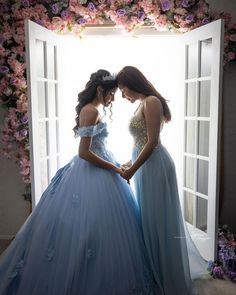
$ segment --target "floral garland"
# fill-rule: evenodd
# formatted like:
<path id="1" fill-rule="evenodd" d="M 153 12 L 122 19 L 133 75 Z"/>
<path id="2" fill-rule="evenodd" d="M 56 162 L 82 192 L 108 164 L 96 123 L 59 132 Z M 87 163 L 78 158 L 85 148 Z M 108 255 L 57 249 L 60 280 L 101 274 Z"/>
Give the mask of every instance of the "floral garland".
<path id="1" fill-rule="evenodd" d="M 209 261 L 208 265 L 208 269 L 213 277 L 223 279 L 225 275 L 232 281 L 236 281 L 236 241 L 234 236 L 229 230 L 227 225 L 225 225 L 221 227 L 223 228 L 219 228 L 218 235 L 218 258 L 215 262 L 211 261 Z"/>
<path id="2" fill-rule="evenodd" d="M 26 88 L 25 40 L 24 23 L 24 19 L 29 19 L 51 30 L 64 33 L 71 32 L 79 36 L 86 25 L 99 24 L 111 24 L 122 26 L 127 30 L 130 31 L 140 26 L 153 26 L 158 30 L 168 30 L 182 32 L 188 31 L 217 19 L 222 18 L 225 20 L 224 59 L 225 64 L 232 60 L 236 60 L 236 23 L 232 23 L 230 14 L 224 12 L 220 13 L 212 12 L 206 0 L 142 0 L 138 1 L 124 0 L 120 1 L 104 0 L 91 1 L 81 0 L 38 0 L 0 0 L 0 87 L 0 104 L 6 109 L 4 125 L 2 129 L 2 153 L 5 157 L 15 159 L 19 166 L 23 181 L 29 190 L 30 178 L 29 143 L 28 132 L 28 117 L 27 112 L 28 106 Z"/>

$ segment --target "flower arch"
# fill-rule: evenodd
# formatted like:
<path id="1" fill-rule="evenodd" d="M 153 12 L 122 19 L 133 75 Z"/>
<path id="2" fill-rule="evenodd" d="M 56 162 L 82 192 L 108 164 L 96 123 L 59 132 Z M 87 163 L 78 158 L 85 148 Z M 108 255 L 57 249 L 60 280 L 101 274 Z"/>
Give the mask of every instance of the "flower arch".
<path id="1" fill-rule="evenodd" d="M 28 117 L 27 112 L 28 106 L 26 88 L 25 40 L 24 23 L 24 19 L 29 19 L 51 30 L 63 33 L 71 32 L 79 36 L 86 25 L 103 24 L 112 24 L 122 26 L 127 30 L 130 31 L 140 26 L 153 26 L 158 30 L 166 30 L 182 32 L 188 31 L 222 17 L 225 21 L 224 58 L 225 64 L 232 60 L 235 60 L 236 48 L 236 23 L 232 23 L 230 14 L 222 12 L 212 12 L 206 0 L 142 0 L 138 1 L 124 0 L 98 0 L 94 1 L 78 0 L 38 0 L 1 0 L 0 5 L 0 17 L 1 21 L 0 30 L 0 102 L 2 107 L 5 108 L 4 123 L 1 140 L 3 156 L 14 159 L 19 165 L 22 179 L 29 190 L 30 178 L 29 144 L 28 131 Z"/>

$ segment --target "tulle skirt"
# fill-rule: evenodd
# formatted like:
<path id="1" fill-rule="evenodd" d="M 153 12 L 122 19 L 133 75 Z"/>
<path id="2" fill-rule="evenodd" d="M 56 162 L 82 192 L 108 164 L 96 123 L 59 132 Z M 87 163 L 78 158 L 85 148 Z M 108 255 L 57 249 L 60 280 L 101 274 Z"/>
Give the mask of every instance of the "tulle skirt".
<path id="1" fill-rule="evenodd" d="M 43 194 L 39 203 L 22 227 L 9 247 L 0 259 L 0 295 L 117 295 L 140 294 L 163 294 L 160 287 L 154 282 L 146 256 L 141 229 L 139 210 L 128 184 L 117 174 L 111 171 L 99 168 L 76 156 L 69 163 L 58 171 L 48 187 Z"/>
<path id="2" fill-rule="evenodd" d="M 161 144 L 155 148 L 148 160 L 139 168 L 134 177 L 134 181 L 137 200 L 140 207 L 143 232 L 146 247 L 154 276 L 161 282 L 165 295 L 189 295 L 197 292 L 193 286 L 192 280 L 207 274 L 207 263 L 200 255 L 189 235 L 187 228 L 183 219 L 180 205 L 177 185 L 175 167 L 172 159 L 165 147 Z M 140 148 L 134 148 L 133 153 L 133 162 L 137 158 L 140 152 Z"/>

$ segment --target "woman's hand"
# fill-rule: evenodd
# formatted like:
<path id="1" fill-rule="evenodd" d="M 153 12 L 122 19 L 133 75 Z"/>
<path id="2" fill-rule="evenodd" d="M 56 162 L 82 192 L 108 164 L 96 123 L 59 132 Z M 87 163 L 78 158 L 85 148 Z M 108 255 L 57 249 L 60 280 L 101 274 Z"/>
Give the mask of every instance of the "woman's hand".
<path id="1" fill-rule="evenodd" d="M 122 170 L 123 168 L 126 169 L 130 168 L 132 165 L 132 161 L 131 160 L 126 163 L 122 165 L 121 166 Z"/>
<path id="2" fill-rule="evenodd" d="M 123 172 L 121 168 L 114 165 L 113 170 L 117 173 L 121 175 Z"/>
<path id="3" fill-rule="evenodd" d="M 135 172 L 132 166 L 129 168 L 123 168 L 122 166 L 122 171 L 121 175 L 124 179 L 128 181 L 129 184 L 129 181 L 133 176 Z"/>

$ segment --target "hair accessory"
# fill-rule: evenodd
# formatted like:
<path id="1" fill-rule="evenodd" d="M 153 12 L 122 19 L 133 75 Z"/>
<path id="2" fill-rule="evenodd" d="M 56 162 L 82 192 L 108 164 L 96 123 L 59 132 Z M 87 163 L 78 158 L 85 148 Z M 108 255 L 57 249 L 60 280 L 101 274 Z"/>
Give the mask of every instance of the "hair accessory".
<path id="1" fill-rule="evenodd" d="M 102 81 L 115 81 L 116 79 L 116 74 L 112 74 L 110 75 L 106 75 L 102 77 Z"/>

